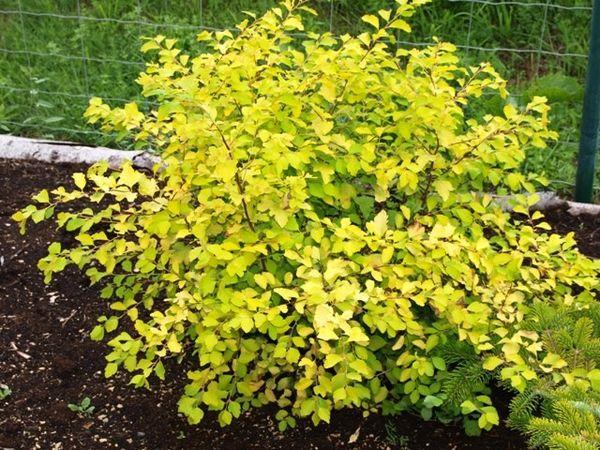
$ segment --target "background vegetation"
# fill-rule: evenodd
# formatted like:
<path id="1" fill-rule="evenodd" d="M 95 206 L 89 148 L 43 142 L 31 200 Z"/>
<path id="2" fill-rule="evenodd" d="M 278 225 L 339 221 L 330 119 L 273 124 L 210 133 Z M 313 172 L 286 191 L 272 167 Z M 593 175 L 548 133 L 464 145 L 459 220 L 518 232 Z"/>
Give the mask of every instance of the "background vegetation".
<path id="1" fill-rule="evenodd" d="M 188 46 L 192 45 L 199 26 L 218 28 L 231 27 L 242 18 L 244 10 L 263 11 L 275 4 L 274 0 L 0 0 L 0 132 L 115 146 L 114 137 L 103 135 L 86 125 L 82 116 L 90 96 L 96 95 L 118 104 L 124 99 L 139 98 L 139 91 L 133 82 L 143 65 L 143 56 L 139 51 L 140 37 L 161 33 L 181 39 Z M 490 60 L 510 82 L 515 103 L 522 103 L 533 95 L 546 95 L 551 100 L 553 125 L 561 134 L 560 142 L 544 154 L 528 160 L 526 170 L 545 171 L 556 189 L 569 190 L 574 176 L 582 92 L 585 70 L 590 11 L 591 0 L 568 0 L 554 1 L 524 0 L 507 4 L 504 0 L 434 0 L 433 4 L 421 9 L 412 21 L 411 43 L 428 43 L 435 36 L 459 45 L 464 59 L 475 61 Z M 365 28 L 359 19 L 363 14 L 391 5 L 391 0 L 314 0 L 321 17 L 312 24 L 316 30 L 330 30 L 335 33 L 356 32 Z"/>

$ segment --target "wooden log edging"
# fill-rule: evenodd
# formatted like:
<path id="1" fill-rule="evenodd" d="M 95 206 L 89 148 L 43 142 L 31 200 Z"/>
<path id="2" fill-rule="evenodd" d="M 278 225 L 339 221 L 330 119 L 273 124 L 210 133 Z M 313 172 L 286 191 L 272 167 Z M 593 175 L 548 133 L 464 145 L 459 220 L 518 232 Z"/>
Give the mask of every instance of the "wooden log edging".
<path id="1" fill-rule="evenodd" d="M 124 161 L 131 160 L 133 166 L 140 169 L 151 169 L 156 163 L 160 163 L 161 159 L 156 155 L 143 151 L 130 151 L 80 145 L 76 143 L 26 138 L 9 135 L 0 135 L 0 158 L 20 160 L 33 160 L 51 163 L 71 163 L 90 164 L 103 160 L 108 161 L 110 167 L 115 169 L 121 166 Z M 543 211 L 555 207 L 565 206 L 570 214 L 575 216 L 583 214 L 594 215 L 600 214 L 600 205 L 574 202 L 562 199 L 554 192 L 545 191 L 537 193 L 540 198 L 533 208 Z M 512 196 L 493 196 L 495 201 L 499 203 L 504 210 L 511 210 L 510 203 Z"/>

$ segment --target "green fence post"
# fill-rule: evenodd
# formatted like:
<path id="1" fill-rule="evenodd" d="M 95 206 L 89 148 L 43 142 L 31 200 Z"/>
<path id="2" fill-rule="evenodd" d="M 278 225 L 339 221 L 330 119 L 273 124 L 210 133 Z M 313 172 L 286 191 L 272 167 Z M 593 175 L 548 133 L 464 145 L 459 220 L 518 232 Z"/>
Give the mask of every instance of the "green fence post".
<path id="1" fill-rule="evenodd" d="M 576 201 L 588 203 L 592 201 L 598 138 L 598 129 L 600 121 L 600 0 L 594 0 L 592 19 L 587 76 L 584 100 L 580 138 L 575 194 Z"/>

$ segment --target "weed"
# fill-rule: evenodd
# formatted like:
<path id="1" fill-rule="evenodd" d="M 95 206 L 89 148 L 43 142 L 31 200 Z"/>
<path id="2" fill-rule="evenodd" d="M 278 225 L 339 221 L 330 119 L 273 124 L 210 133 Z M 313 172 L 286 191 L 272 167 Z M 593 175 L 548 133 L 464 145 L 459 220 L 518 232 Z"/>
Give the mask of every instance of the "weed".
<path id="1" fill-rule="evenodd" d="M 12 392 L 10 388 L 6 385 L 2 384 L 0 384 L 0 400 L 4 400 L 12 394 Z"/>
<path id="2" fill-rule="evenodd" d="M 68 404 L 68 408 L 72 411 L 77 413 L 79 415 L 86 417 L 91 417 L 96 407 L 91 404 L 91 399 L 88 397 L 84 397 L 79 404 L 73 404 L 75 403 Z"/>
<path id="3" fill-rule="evenodd" d="M 395 446 L 401 450 L 410 450 L 409 443 L 410 441 L 408 437 L 404 435 L 399 435 L 394 424 L 388 420 L 385 424 L 386 440 L 389 444 Z"/>

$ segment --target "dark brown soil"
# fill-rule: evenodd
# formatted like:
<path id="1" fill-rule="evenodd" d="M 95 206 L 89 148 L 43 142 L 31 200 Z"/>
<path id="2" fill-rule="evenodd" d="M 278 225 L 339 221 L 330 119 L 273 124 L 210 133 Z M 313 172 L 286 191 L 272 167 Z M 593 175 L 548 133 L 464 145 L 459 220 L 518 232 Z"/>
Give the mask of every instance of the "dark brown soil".
<path id="1" fill-rule="evenodd" d="M 565 209 L 561 208 L 545 212 L 546 219 L 552 226 L 554 231 L 561 234 L 565 234 L 569 232 L 574 232 L 578 247 L 582 253 L 593 257 L 600 258 L 600 214 L 593 216 L 589 215 L 573 216 L 567 213 Z"/>
<path id="2" fill-rule="evenodd" d="M 44 285 L 35 264 L 45 253 L 46 246 L 54 240 L 67 241 L 68 237 L 47 224 L 32 227 L 26 237 L 20 235 L 9 215 L 28 203 L 31 195 L 43 188 L 70 183 L 70 174 L 80 168 L 72 165 L 49 165 L 31 162 L 11 162 L 0 159 L 0 255 L 4 261 L 0 268 L 0 383 L 12 388 L 13 394 L 0 402 L 0 448 L 28 449 L 102 449 L 109 448 L 132 449 L 317 449 L 525 449 L 524 439 L 517 433 L 498 426 L 480 438 L 466 438 L 460 425 L 446 426 L 408 415 L 392 418 L 375 415 L 363 418 L 360 411 L 347 410 L 334 413 L 330 425 L 313 426 L 307 421 L 299 421 L 297 428 L 284 433 L 278 432 L 272 409 L 252 410 L 227 428 L 220 428 L 214 416 L 207 416 L 199 426 L 191 427 L 176 413 L 176 403 L 183 380 L 174 371 L 166 383 L 154 383 L 151 390 L 134 390 L 119 376 L 106 381 L 102 374 L 105 346 L 90 340 L 88 334 L 98 316 L 106 312 L 107 304 L 99 299 L 98 293 L 77 271 L 66 271 L 49 286 Z M 558 232 L 574 230 L 582 248 L 591 255 L 600 256 L 600 219 L 575 219 L 558 211 L 550 217 Z M 75 403 L 88 396 L 97 409 L 90 418 L 81 417 L 68 409 L 68 403 Z M 360 427 L 358 437 L 354 443 L 347 442 Z"/>

